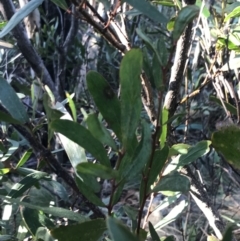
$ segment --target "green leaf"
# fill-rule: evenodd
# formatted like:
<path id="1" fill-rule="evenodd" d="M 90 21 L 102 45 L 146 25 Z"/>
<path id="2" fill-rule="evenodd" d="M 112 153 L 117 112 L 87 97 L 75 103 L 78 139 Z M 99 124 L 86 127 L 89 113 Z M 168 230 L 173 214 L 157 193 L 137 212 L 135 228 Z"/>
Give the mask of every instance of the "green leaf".
<path id="1" fill-rule="evenodd" d="M 15 119 L 10 115 L 1 111 L 0 112 L 0 121 L 7 122 L 5 123 L 17 124 L 21 124 L 21 122 Z"/>
<path id="2" fill-rule="evenodd" d="M 104 166 L 100 164 L 97 164 L 84 162 L 82 163 L 78 164 L 76 168 L 78 172 L 88 174 L 105 179 L 109 179 L 118 178 L 119 176 L 119 175 L 118 171 L 114 170 L 111 168 Z"/>
<path id="3" fill-rule="evenodd" d="M 168 157 L 169 148 L 166 146 L 161 150 L 156 150 L 154 154 L 151 168 L 149 173 L 149 177 L 147 186 L 147 190 L 149 190 L 150 186 L 155 182 L 158 176 L 161 172 L 163 168 L 164 167 Z"/>
<path id="4" fill-rule="evenodd" d="M 18 183 L 14 184 L 12 188 L 8 194 L 7 197 L 16 198 L 22 196 L 23 193 L 38 182 L 40 179 L 45 178 L 49 175 L 48 174 L 44 172 L 39 172 L 38 170 L 38 172 L 30 174 L 24 178 Z"/>
<path id="5" fill-rule="evenodd" d="M 11 18 L 7 24 L 4 28 L 0 33 L 0 38 L 2 38 L 6 35 L 18 24 L 27 16 L 34 10 L 39 6 L 42 4 L 43 0 L 31 0 L 31 1 L 27 3 L 24 7 L 15 12 L 15 13 Z M 1 87 L 2 89 L 2 84 Z"/>
<path id="6" fill-rule="evenodd" d="M 178 172 L 174 172 L 174 173 L 171 174 L 171 173 L 161 178 L 160 182 L 153 188 L 152 192 L 166 191 L 181 192 L 185 193 L 189 191 L 190 187 L 190 182 L 188 178 L 184 176 L 179 174 Z"/>
<path id="7" fill-rule="evenodd" d="M 74 121 L 77 122 L 77 113 L 75 104 L 72 98 L 69 94 L 69 93 L 66 92 L 66 94 L 69 104 L 70 110 L 71 108 L 72 116 Z"/>
<path id="8" fill-rule="evenodd" d="M 108 231 L 109 231 L 111 238 L 114 241 L 139 241 L 139 239 L 132 233 L 131 233 L 129 229 L 119 221 L 117 219 L 110 217 L 108 217 L 106 222 L 107 222 Z"/>
<path id="9" fill-rule="evenodd" d="M 187 154 L 182 154 L 179 159 L 178 167 L 182 167 L 191 163 L 197 159 L 198 158 L 206 154 L 210 150 L 209 147 L 211 143 L 211 141 L 200 141 L 194 146 L 189 148 Z"/>
<path id="10" fill-rule="evenodd" d="M 173 33 L 173 40 L 176 41 L 177 41 L 182 34 L 187 25 L 195 18 L 198 16 L 200 8 L 195 5 L 189 5 L 187 6 L 182 8 L 179 12 L 174 25 L 174 29 L 172 35 Z"/>
<path id="11" fill-rule="evenodd" d="M 138 49 L 133 49 L 127 53 L 121 62 L 120 71 L 121 98 L 121 125 L 122 141 L 124 149 L 127 151 L 132 147 L 132 143 L 135 138 L 136 140 L 135 134 L 137 126 L 138 128 L 141 111 L 142 106 L 141 97 L 141 81 L 140 76 L 142 69 L 142 65 L 143 59 L 142 52 Z"/>
<path id="12" fill-rule="evenodd" d="M 11 198 L 1 195 L 0 196 L 0 197 L 9 202 L 13 204 L 16 204 L 33 209 L 35 209 L 54 216 L 59 217 L 66 218 L 70 220 L 78 222 L 82 222 L 87 220 L 89 219 L 84 216 L 69 210 L 63 208 L 55 207 L 43 207 L 38 205 L 34 205 L 29 203 L 20 201 L 17 199 L 11 197 Z"/>
<path id="13" fill-rule="evenodd" d="M 96 113 L 92 113 L 87 116 L 86 122 L 89 130 L 95 138 L 99 140 L 103 145 L 107 145 L 113 148 L 113 150 L 117 151 L 117 147 L 111 135 L 104 125 L 100 122 L 98 118 Z"/>
<path id="14" fill-rule="evenodd" d="M 62 226 L 54 229 L 50 232 L 53 237 L 59 241 L 96 241 L 100 239 L 100 238 L 106 230 L 107 229 L 105 220 L 103 219 L 97 219 L 89 221 L 78 224 L 75 224 L 66 226 Z"/>
<path id="15" fill-rule="evenodd" d="M 30 157 L 32 153 L 32 150 L 29 150 L 25 152 L 17 164 L 15 168 L 17 169 L 18 168 L 25 164 L 26 162 Z"/>
<path id="16" fill-rule="evenodd" d="M 238 168 L 240 168 L 240 158 L 239 160 L 240 152 L 240 128 L 234 125 L 232 125 L 230 126 L 225 127 L 218 131 L 213 133 L 211 140 L 212 140 L 212 144 L 216 151 L 217 151 L 223 154 L 223 155 L 229 163 Z"/>
<path id="17" fill-rule="evenodd" d="M 166 66 L 168 62 L 169 56 L 168 57 L 169 53 L 168 50 L 166 46 L 166 40 L 160 35 L 157 42 L 157 50 L 160 56 L 162 64 L 162 67 L 165 67 Z"/>
<path id="18" fill-rule="evenodd" d="M 44 227 L 39 227 L 37 231 L 35 236 L 36 240 L 41 241 L 39 240 L 50 241 L 55 241 L 51 235 L 50 234 L 48 229 Z"/>
<path id="19" fill-rule="evenodd" d="M 227 227 L 227 228 L 225 232 L 222 240 L 223 241 L 227 241 L 232 240 L 233 236 L 233 234 L 232 236 L 233 228 L 234 227 L 231 226 Z"/>
<path id="20" fill-rule="evenodd" d="M 107 122 L 109 126 L 115 133 L 121 142 L 121 124 L 120 122 L 121 118 L 121 114 L 120 103 L 117 97 L 107 82 L 99 73 L 92 71 L 90 71 L 87 75 L 87 84 L 89 92 L 90 92 L 97 107 L 101 113 L 103 117 Z"/>
<path id="21" fill-rule="evenodd" d="M 76 176 L 75 179 L 75 181 L 81 193 L 91 202 L 97 206 L 104 207 L 105 207 L 105 205 L 102 201 L 92 190 L 91 185 L 89 188 L 89 184 L 85 182 L 80 177 Z"/>
<path id="22" fill-rule="evenodd" d="M 152 68 L 152 74 L 154 82 L 154 86 L 158 89 L 156 90 L 161 90 L 163 86 L 163 77 L 162 68 L 157 58 L 157 56 L 155 53 L 153 56 L 152 65 L 151 70 Z"/>
<path id="23" fill-rule="evenodd" d="M 37 229 L 42 226 L 42 225 L 39 220 L 40 219 L 40 215 L 45 215 L 38 210 L 33 210 L 25 207 L 20 209 L 21 216 L 28 230 L 34 238 L 36 231 L 37 233 Z"/>
<path id="24" fill-rule="evenodd" d="M 110 162 L 108 158 L 107 153 L 102 144 L 96 139 L 92 136 L 91 132 L 81 125 L 75 122 L 68 120 L 54 120 L 50 125 L 51 128 L 55 131 L 60 133 L 76 143 L 85 149 L 89 152 L 103 165 L 111 167 L 110 166 Z"/>
<path id="25" fill-rule="evenodd" d="M 29 121 L 27 113 L 24 106 L 21 102 L 14 90 L 8 83 L 6 80 L 0 77 L 0 87 L 1 85 L 0 92 L 0 101 L 1 105 L 3 105 L 5 109 L 9 112 L 12 117 L 18 121 L 23 124 Z"/>
<path id="26" fill-rule="evenodd" d="M 230 13 L 225 17 L 224 22 L 226 22 L 232 18 L 237 17 L 239 17 L 240 15 L 240 6 L 237 7 Z"/>
<path id="27" fill-rule="evenodd" d="M 164 147 L 166 142 L 167 136 L 167 129 L 168 125 L 163 123 L 167 123 L 168 119 L 168 115 L 169 113 L 167 109 L 163 108 L 161 117 L 162 117 L 161 123 L 162 123 L 161 127 L 162 126 L 160 139 L 160 143 L 161 147 Z"/>
<path id="28" fill-rule="evenodd" d="M 68 10 L 68 8 L 67 4 L 65 0 L 50 0 L 59 7 L 63 9 L 64 10 Z"/>
<path id="29" fill-rule="evenodd" d="M 137 175 L 142 171 L 144 167 L 147 163 L 151 154 L 152 149 L 152 145 L 151 130 L 149 126 L 145 121 L 142 126 L 142 138 L 136 149 L 130 162 L 126 161 L 122 164 L 121 162 L 120 170 L 122 170 L 122 178 L 129 180 L 133 179 Z"/>
<path id="30" fill-rule="evenodd" d="M 187 154 L 188 152 L 189 147 L 190 149 L 190 145 L 182 143 L 178 143 L 180 144 L 176 144 L 171 147 L 169 151 L 169 157 L 180 154 Z"/>
<path id="31" fill-rule="evenodd" d="M 160 66 L 163 66 L 163 64 L 160 53 L 154 45 L 152 40 L 144 33 L 142 31 L 139 27 L 138 29 L 137 27 L 136 32 L 139 36 L 145 43 L 149 48 L 150 49 L 155 53 L 157 59 Z"/>
<path id="32" fill-rule="evenodd" d="M 227 110 L 231 112 L 231 114 L 237 115 L 237 111 L 236 107 L 230 104 L 223 100 L 224 103 L 227 109 Z M 222 105 L 221 100 L 213 96 L 210 96 L 209 100 L 214 102 L 220 105 L 221 107 Z"/>
<path id="33" fill-rule="evenodd" d="M 167 21 L 166 17 L 153 6 L 148 2 L 144 0 L 125 0 L 125 1 L 141 12 L 149 18 L 158 23 L 166 25 Z"/>
<path id="34" fill-rule="evenodd" d="M 152 241 L 160 241 L 160 239 L 158 235 L 151 222 L 149 222 L 149 229 L 152 239 Z"/>

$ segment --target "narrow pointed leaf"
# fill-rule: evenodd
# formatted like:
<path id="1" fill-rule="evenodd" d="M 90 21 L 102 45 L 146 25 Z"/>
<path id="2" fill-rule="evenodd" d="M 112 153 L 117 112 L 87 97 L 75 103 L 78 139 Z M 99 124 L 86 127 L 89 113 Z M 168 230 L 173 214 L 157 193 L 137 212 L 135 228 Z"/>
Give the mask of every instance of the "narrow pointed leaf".
<path id="1" fill-rule="evenodd" d="M 88 89 L 92 96 L 95 103 L 102 115 L 109 125 L 109 126 L 115 133 L 119 139 L 120 141 L 121 139 L 121 125 L 120 120 L 121 118 L 120 103 L 117 97 L 107 82 L 99 73 L 92 71 L 90 71 L 87 75 L 87 83 Z"/>
<path id="2" fill-rule="evenodd" d="M 75 122 L 68 120 L 55 120 L 50 125 L 53 130 L 60 133 L 76 143 L 85 149 L 89 152 L 102 164 L 106 166 L 110 166 L 110 164 L 106 151 L 101 143 L 96 139 L 92 136 L 91 132 L 81 125 Z"/>
<path id="3" fill-rule="evenodd" d="M 108 230 L 110 234 L 112 240 L 115 241 L 139 241 L 139 239 L 131 232 L 130 232 L 129 228 L 128 228 L 124 225 L 118 220 L 114 218 L 110 217 L 108 217 L 107 220 L 107 224 Z"/>
<path id="4" fill-rule="evenodd" d="M 152 239 L 152 241 L 160 241 L 160 239 L 158 235 L 151 222 L 149 222 L 149 229 Z"/>
<path id="5" fill-rule="evenodd" d="M 7 122 L 5 123 L 17 124 L 21 124 L 21 121 L 19 121 L 15 119 L 10 115 L 4 112 L 0 111 L 0 121 Z"/>
<path id="6" fill-rule="evenodd" d="M 24 106 L 21 102 L 14 90 L 8 83 L 6 80 L 0 77 L 0 87 L 1 85 L 0 92 L 0 102 L 3 107 L 9 112 L 12 117 L 23 124 L 29 121 L 28 116 Z"/>
<path id="7" fill-rule="evenodd" d="M 142 126 L 143 130 L 142 131 L 142 138 L 136 149 L 132 158 L 131 163 L 128 163 L 128 165 L 126 165 L 123 171 L 122 177 L 128 179 L 126 180 L 130 180 L 135 177 L 142 172 L 144 167 L 147 163 L 151 154 L 152 146 L 151 131 L 148 124 L 144 122 Z"/>
<path id="8" fill-rule="evenodd" d="M 127 151 L 132 145 L 132 140 L 135 139 L 135 133 L 136 129 L 139 124 L 140 115 L 142 106 L 141 97 L 141 81 L 140 76 L 142 69 L 142 65 L 143 59 L 141 50 L 137 49 L 133 49 L 126 54 L 123 59 L 121 63 L 120 70 L 121 97 L 121 121 L 122 141 L 125 148 Z"/>
<path id="9" fill-rule="evenodd" d="M 48 176 L 48 174 L 43 172 L 38 172 L 30 174 L 24 178 L 18 183 L 14 184 L 11 190 L 8 194 L 7 197 L 16 198 L 22 196 L 23 193 L 35 184 L 41 179 Z"/>
<path id="10" fill-rule="evenodd" d="M 147 186 L 148 191 L 150 187 L 154 182 L 155 182 L 158 176 L 161 172 L 163 168 L 164 167 L 168 157 L 169 149 L 166 145 L 162 150 L 156 150 L 154 154 L 152 165 L 152 166 L 149 173 L 149 178 Z"/>
<path id="11" fill-rule="evenodd" d="M 42 4 L 43 0 L 31 0 L 31 1 L 27 3 L 24 7 L 18 10 L 11 18 L 7 24 L 0 33 L 0 38 L 2 38 L 6 35 L 18 24 L 27 16 L 34 10 L 39 6 Z"/>
<path id="12" fill-rule="evenodd" d="M 32 150 L 29 150 L 25 152 L 19 161 L 15 168 L 18 169 L 16 168 L 20 167 L 26 163 L 26 162 L 30 157 L 32 153 Z"/>
<path id="13" fill-rule="evenodd" d="M 99 177 L 104 179 L 108 179 L 117 178 L 119 177 L 119 173 L 111 168 L 104 166 L 100 164 L 89 163 L 85 162 L 86 163 L 80 163 L 76 168 L 78 172 L 92 175 L 96 177 Z"/>
<path id="14" fill-rule="evenodd" d="M 107 229 L 105 220 L 103 219 L 97 219 L 89 221 L 78 224 L 74 224 L 66 226 L 61 226 L 52 230 L 50 232 L 53 237 L 59 241 L 95 241 L 99 240 L 102 235 L 106 230 Z"/>
<path id="15" fill-rule="evenodd" d="M 195 5 L 188 5 L 180 10 L 177 17 L 175 21 L 173 33 L 173 37 L 174 41 L 177 41 L 182 34 L 187 25 L 195 18 L 198 16 L 200 8 Z"/>

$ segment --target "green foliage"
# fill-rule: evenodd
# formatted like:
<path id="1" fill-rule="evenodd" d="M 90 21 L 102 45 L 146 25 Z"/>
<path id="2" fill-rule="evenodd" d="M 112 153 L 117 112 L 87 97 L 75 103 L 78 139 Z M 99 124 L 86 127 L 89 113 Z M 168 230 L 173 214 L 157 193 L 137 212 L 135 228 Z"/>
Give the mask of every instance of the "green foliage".
<path id="1" fill-rule="evenodd" d="M 239 168 L 239 128 L 235 125 L 227 126 L 211 134 L 213 129 L 198 123 L 199 119 L 203 122 L 205 110 L 209 110 L 210 114 L 223 105 L 228 117 L 239 123 L 240 116 L 237 97 L 239 86 L 233 86 L 238 76 L 233 81 L 223 82 L 215 87 L 224 77 L 223 72 L 237 73 L 240 66 L 238 55 L 233 59 L 223 56 L 217 60 L 205 45 L 210 44 L 215 33 L 216 55 L 225 48 L 229 51 L 239 51 L 239 32 L 237 27 L 226 23 L 239 17 L 239 5 L 233 3 L 224 10 L 216 4 L 211 12 L 203 6 L 200 0 L 196 5 L 189 5 L 182 8 L 180 1 L 164 1 L 126 0 L 122 3 L 122 9 L 134 7 L 118 16 L 118 6 L 110 6 L 109 1 L 100 0 L 108 10 L 112 10 L 108 24 L 102 18 L 94 24 L 88 14 L 89 2 L 72 11 L 64 0 L 51 0 L 66 12 L 41 28 L 40 39 L 31 40 L 43 58 L 54 67 L 56 88 L 66 94 L 66 99 L 61 102 L 53 95 L 54 91 L 47 86 L 43 86 L 39 76 L 31 76 L 25 85 L 27 91 L 16 89 L 9 79 L 0 78 L 0 138 L 0 191 L 2 214 L 0 240 L 23 240 L 30 237 L 34 240 L 44 240 L 74 241 L 85 240 L 142 241 L 150 237 L 155 241 L 174 241 L 174 236 L 162 237 L 158 231 L 174 223 L 186 240 L 195 240 L 196 230 L 200 229 L 197 222 L 189 224 L 188 219 L 193 220 L 190 205 L 192 201 L 186 197 L 192 195 L 194 199 L 207 195 L 207 186 L 211 174 L 211 186 L 215 186 L 217 177 L 224 185 L 225 177 L 222 173 L 219 152 L 234 167 Z M 169 83 L 169 76 L 174 69 L 172 64 L 176 43 L 187 27 L 200 13 L 200 18 L 208 18 L 210 31 L 203 34 L 203 27 L 196 30 L 203 56 L 197 56 L 205 64 L 199 64 L 197 60 L 190 61 L 191 69 L 186 63 L 185 84 L 181 83 L 173 98 L 180 98 L 172 116 L 164 107 L 168 89 L 174 91 L 174 83 Z M 18 23 L 42 3 L 42 0 L 33 0 L 14 14 L 0 34 L 0 38 L 7 35 Z M 92 48 L 86 48 L 88 40 L 93 34 L 86 25 L 77 26 L 76 20 L 79 14 L 84 16 L 84 20 L 91 24 L 113 45 L 112 50 L 107 42 L 98 36 L 90 41 Z M 210 80 L 199 81 L 206 73 L 217 79 L 212 83 L 216 89 L 217 97 L 211 95 L 214 91 L 199 99 L 192 98 L 201 91 Z M 0 61 L 4 62 L 2 72 L 9 67 L 13 73 L 19 64 L 27 72 L 29 66 L 23 61 L 15 60 L 7 61 L 7 52 L 0 55 Z M 131 207 L 122 197 L 125 191 L 131 188 L 139 191 L 138 200 Z M 71 17 L 71 29 L 66 35 L 61 20 L 66 15 Z M 36 82 L 44 93 L 42 100 L 30 87 Z M 96 68 L 88 68 L 96 59 L 90 50 L 97 45 L 98 51 Z M 153 223 L 149 221 L 152 213 L 167 211 Z M 160 195 L 165 199 L 152 211 L 153 200 Z M 232 228 L 227 228 L 223 241 L 232 239 Z M 113 31 L 114 19 L 122 26 L 121 31 Z M 86 75 L 87 90 L 77 94 L 77 87 L 84 88 L 85 80 Z M 19 98 L 26 97 L 30 92 L 33 104 Z M 127 214 L 130 225 L 126 225 L 120 220 Z M 185 173 L 186 166 L 194 173 L 192 177 Z M 193 191 L 200 184 L 204 194 Z M 211 107 L 206 98 L 219 105 Z M 229 34 L 222 33 L 225 26 L 229 27 Z M 117 86 L 111 82 L 114 75 L 118 81 Z M 224 194 L 225 186 L 215 192 Z M 208 236 L 208 240 L 219 240 L 214 236 Z M 203 198 L 204 207 L 209 208 L 211 203 L 205 203 Z M 216 217 L 208 217 L 202 208 L 205 217 L 210 220 Z M 203 181 L 194 185 L 194 179 Z M 194 119 L 194 115 L 200 112 L 200 116 Z M 176 9 L 181 9 L 173 18 Z M 124 46 L 123 36 L 128 41 Z M 107 71 L 100 74 L 99 68 Z M 206 160 L 209 166 L 201 164 Z M 119 50 L 125 55 L 120 57 Z M 151 115 L 155 111 L 154 121 Z M 68 41 L 75 32 L 75 37 Z M 50 55 L 48 49 L 54 50 Z M 59 34 L 59 23 L 62 32 Z M 80 34 L 89 31 L 85 36 Z M 99 18 L 99 14 L 95 13 L 95 17 Z M 91 69 L 87 74 L 84 70 Z M 17 58 L 15 52 L 12 58 Z M 137 47 L 131 49 L 130 45 Z M 64 220 L 64 225 L 59 224 Z"/>

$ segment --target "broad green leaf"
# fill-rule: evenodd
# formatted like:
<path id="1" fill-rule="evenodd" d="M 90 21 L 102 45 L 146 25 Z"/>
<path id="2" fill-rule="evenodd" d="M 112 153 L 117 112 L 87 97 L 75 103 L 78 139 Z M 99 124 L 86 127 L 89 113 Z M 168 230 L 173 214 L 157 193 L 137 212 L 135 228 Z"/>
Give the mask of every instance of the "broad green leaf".
<path id="1" fill-rule="evenodd" d="M 35 209 L 54 216 L 59 217 L 66 218 L 73 221 L 79 222 L 83 222 L 90 219 L 84 216 L 69 210 L 63 208 L 55 207 L 44 207 L 37 205 L 32 204 L 25 202 L 19 201 L 18 199 L 6 197 L 7 196 L 0 195 L 0 197 L 9 202 L 9 203 L 16 204 L 33 209 Z"/>
<path id="2" fill-rule="evenodd" d="M 48 174 L 44 172 L 38 172 L 30 174 L 24 178 L 18 183 L 14 184 L 11 190 L 8 194 L 7 197 L 16 198 L 22 196 L 23 193 L 31 187 L 36 184 L 37 184 L 40 179 L 45 178 L 49 175 Z"/>
<path id="3" fill-rule="evenodd" d="M 211 140 L 212 140 L 212 144 L 216 151 L 222 153 L 225 158 L 229 163 L 238 168 L 240 168 L 240 158 L 239 160 L 240 152 L 240 128 L 234 125 L 232 125 L 230 126 L 225 127 L 218 131 L 213 133 Z"/>
<path id="4" fill-rule="evenodd" d="M 118 220 L 116 218 L 108 217 L 106 222 L 107 222 L 108 231 L 109 231 L 111 238 L 114 241 L 139 241 L 139 239 L 131 232 L 130 232 L 129 228 L 124 225 Z"/>
<path id="5" fill-rule="evenodd" d="M 67 4 L 65 0 L 50 0 L 59 7 L 63 9 L 64 10 L 68 10 L 69 12 Z"/>
<path id="6" fill-rule="evenodd" d="M 74 224 L 66 226 L 61 226 L 52 230 L 50 232 L 53 237 L 59 241 L 96 241 L 100 239 L 100 238 L 106 230 L 107 229 L 105 220 L 103 219 L 97 219 L 89 221 L 78 224 Z"/>
<path id="7" fill-rule="evenodd" d="M 103 145 L 107 145 L 113 148 L 113 150 L 117 151 L 117 147 L 111 135 L 104 125 L 100 122 L 98 118 L 96 113 L 92 113 L 87 116 L 86 122 L 89 130 L 95 138 L 99 140 Z"/>
<path id="8" fill-rule="evenodd" d="M 170 0 L 156 0 L 152 2 L 155 3 L 156 3 L 163 6 L 174 7 L 175 7 L 175 5 L 174 1 Z"/>
<path id="9" fill-rule="evenodd" d="M 45 215 L 39 211 L 35 209 L 34 210 L 24 207 L 20 209 L 21 216 L 26 226 L 26 227 L 33 237 L 35 236 L 35 232 L 36 233 L 38 228 L 42 226 L 42 225 L 39 220 L 40 220 L 40 215 Z"/>
<path id="10" fill-rule="evenodd" d="M 113 195 L 113 197 L 111 201 L 111 205 L 113 206 L 118 202 L 119 202 L 120 197 L 122 196 L 123 190 L 125 183 L 123 179 L 120 183 L 118 183 L 117 187 Z"/>
<path id="11" fill-rule="evenodd" d="M 4 112 L 0 111 L 0 121 L 7 122 L 5 123 L 17 124 L 21 124 L 21 121 L 19 121 L 15 119 L 10 115 Z"/>
<path id="12" fill-rule="evenodd" d="M 211 15 L 209 10 L 208 7 L 207 8 L 205 2 L 201 0 L 197 0 L 196 3 L 196 4 L 201 10 L 202 4 L 204 4 L 201 14 L 203 16 L 206 18 L 210 17 Z"/>
<path id="13" fill-rule="evenodd" d="M 151 131 L 149 126 L 145 121 L 142 126 L 142 138 L 136 149 L 134 153 L 131 161 L 127 163 L 128 162 L 124 163 L 125 165 L 123 169 L 121 169 L 121 165 L 119 170 L 123 170 L 122 178 L 125 179 L 130 180 L 140 174 L 144 167 L 147 163 L 151 154 L 152 148 L 152 144 Z"/>
<path id="14" fill-rule="evenodd" d="M 225 17 L 224 22 L 226 22 L 232 18 L 237 17 L 239 17 L 240 15 L 240 6 L 237 7 L 230 13 Z"/>
<path id="15" fill-rule="evenodd" d="M 149 177 L 147 186 L 147 190 L 149 190 L 150 186 L 155 182 L 158 176 L 161 172 L 163 168 L 164 167 L 168 157 L 169 148 L 166 145 L 164 148 L 160 150 L 156 150 L 154 153 L 153 159 L 152 161 L 152 165 L 149 174 L 148 178 Z"/>
<path id="16" fill-rule="evenodd" d="M 71 108 L 72 116 L 74 121 L 77 122 L 77 113 L 75 104 L 72 98 L 69 94 L 69 93 L 66 92 L 66 94 L 69 104 L 70 110 Z"/>
<path id="17" fill-rule="evenodd" d="M 32 153 L 32 150 L 29 150 L 25 152 L 17 164 L 15 168 L 17 169 L 18 168 L 25 164 L 27 160 L 28 160 Z"/>
<path id="18" fill-rule="evenodd" d="M 168 214 L 167 216 L 166 216 L 162 219 L 156 224 L 154 226 L 155 230 L 159 230 L 166 226 L 167 225 L 175 221 L 178 217 L 181 214 L 188 204 L 189 203 L 185 200 L 182 200 L 173 208 L 171 210 Z"/>
<path id="19" fill-rule="evenodd" d="M 15 13 L 11 18 L 7 24 L 0 33 L 0 38 L 2 38 L 6 35 L 18 24 L 27 16 L 34 10 L 39 6 L 42 4 L 43 0 L 31 0 L 22 8 L 15 12 Z"/>
<path id="20" fill-rule="evenodd" d="M 211 143 L 211 141 L 199 141 L 195 146 L 191 147 L 188 149 L 188 153 L 184 154 L 181 155 L 179 159 L 178 167 L 182 167 L 191 163 L 197 159 L 198 158 L 204 155 L 210 151 L 209 147 Z"/>
<path id="21" fill-rule="evenodd" d="M 83 163 L 78 164 L 76 168 L 78 172 L 92 175 L 96 177 L 99 177 L 105 179 L 109 179 L 118 178 L 119 176 L 119 175 L 118 171 L 114 170 L 111 168 L 104 166 L 100 164 L 89 163 L 87 162 L 83 162 Z"/>
<path id="22" fill-rule="evenodd" d="M 77 176 L 75 177 L 75 181 L 81 193 L 91 202 L 97 206 L 104 207 L 105 207 L 105 205 L 102 201 L 91 189 L 90 187 L 89 189 L 89 184 L 85 182 L 83 181 L 85 180 L 81 180 L 81 178 Z"/>
<path id="23" fill-rule="evenodd" d="M 121 114 L 120 103 L 117 97 L 107 82 L 99 73 L 92 71 L 90 71 L 87 75 L 87 83 L 88 89 L 93 98 L 94 101 L 97 107 L 101 113 L 103 117 L 107 122 L 109 126 L 115 133 L 121 142 Z"/>
<path id="24" fill-rule="evenodd" d="M 182 34 L 187 25 L 195 18 L 198 16 L 200 8 L 195 5 L 189 5 L 187 6 L 182 8 L 179 12 L 174 25 L 174 29 L 172 35 L 173 33 L 173 40 L 176 41 L 177 41 Z"/>
<path id="25" fill-rule="evenodd" d="M 55 131 L 60 133 L 76 143 L 85 149 L 89 152 L 103 165 L 111 167 L 110 166 L 110 162 L 108 158 L 107 153 L 103 146 L 98 140 L 94 138 L 90 131 L 81 125 L 75 122 L 68 120 L 54 120 L 50 125 L 51 128 Z"/>
<path id="26" fill-rule="evenodd" d="M 160 241 L 160 239 L 158 235 L 151 222 L 147 223 L 149 224 L 149 229 L 152 239 L 152 241 Z"/>
<path id="27" fill-rule="evenodd" d="M 234 2 L 231 4 L 227 5 L 225 9 L 224 8 L 225 13 L 229 14 L 230 13 L 235 9 L 235 8 L 240 6 L 240 2 Z"/>
<path id="28" fill-rule="evenodd" d="M 142 31 L 139 27 L 138 29 L 137 27 L 136 32 L 139 36 L 145 43 L 155 54 L 160 66 L 163 66 L 163 64 L 160 53 L 154 45 L 152 40 L 144 33 Z"/>
<path id="29" fill-rule="evenodd" d="M 141 81 L 140 76 L 142 69 L 142 63 L 143 59 L 141 50 L 137 49 L 133 49 L 127 53 L 121 62 L 120 71 L 121 98 L 121 123 L 122 141 L 124 149 L 127 151 L 132 147 L 132 143 L 134 139 L 136 139 L 135 135 L 136 129 L 138 126 L 142 107 L 141 96 Z"/>
<path id="30" fill-rule="evenodd" d="M 0 77 L 0 87 L 1 85 L 0 92 L 0 102 L 3 107 L 9 112 L 12 117 L 23 124 L 29 121 L 27 113 L 24 106 L 21 102 L 14 90 L 8 83 L 6 80 Z"/>
<path id="31" fill-rule="evenodd" d="M 165 146 L 166 141 L 167 137 L 167 131 L 168 125 L 163 123 L 166 123 L 168 120 L 168 115 L 169 113 L 167 109 L 163 108 L 161 118 L 162 116 L 161 124 L 162 122 L 161 127 L 162 125 L 160 140 L 160 144 L 161 148 Z"/>
<path id="32" fill-rule="evenodd" d="M 185 193 L 189 191 L 190 187 L 190 182 L 188 178 L 184 176 L 179 174 L 178 172 L 173 172 L 175 173 L 171 173 L 161 178 L 160 182 L 153 188 L 152 192 L 167 191 L 177 192 L 181 192 Z"/>
<path id="33" fill-rule="evenodd" d="M 125 1 L 141 12 L 149 18 L 154 21 L 161 24 L 165 25 L 167 22 L 167 21 L 166 17 L 153 6 L 148 2 L 144 0 L 125 0 Z"/>

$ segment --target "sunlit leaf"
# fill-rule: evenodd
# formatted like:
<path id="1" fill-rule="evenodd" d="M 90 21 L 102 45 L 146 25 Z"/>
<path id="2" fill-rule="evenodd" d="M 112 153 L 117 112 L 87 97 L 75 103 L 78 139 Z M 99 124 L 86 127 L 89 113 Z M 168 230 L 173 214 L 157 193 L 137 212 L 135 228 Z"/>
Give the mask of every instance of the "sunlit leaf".
<path id="1" fill-rule="evenodd" d="M 15 13 L 11 18 L 7 24 L 0 33 L 0 38 L 2 38 L 6 35 L 19 23 L 34 10 L 39 6 L 42 4 L 43 0 L 31 0 L 23 7 L 17 11 Z"/>
<path id="2" fill-rule="evenodd" d="M 17 164 L 15 168 L 22 167 L 20 166 L 24 165 L 31 155 L 32 154 L 32 150 L 29 150 L 25 152 Z"/>

